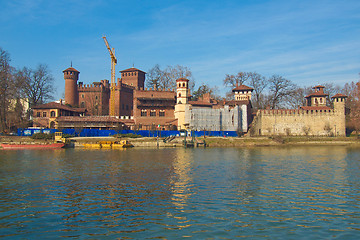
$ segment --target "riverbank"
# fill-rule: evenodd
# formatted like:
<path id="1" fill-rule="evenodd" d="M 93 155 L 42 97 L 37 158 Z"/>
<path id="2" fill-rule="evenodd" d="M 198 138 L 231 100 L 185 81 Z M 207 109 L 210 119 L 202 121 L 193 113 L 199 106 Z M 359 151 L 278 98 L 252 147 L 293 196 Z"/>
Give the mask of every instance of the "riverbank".
<path id="1" fill-rule="evenodd" d="M 304 145 L 335 145 L 356 146 L 360 146 L 360 139 L 356 137 L 298 137 L 276 136 L 274 137 L 244 137 L 240 138 L 232 137 L 202 137 L 196 138 L 196 142 L 202 142 L 205 140 L 207 147 L 254 147 L 259 146 Z M 156 137 L 146 137 L 142 138 L 123 138 L 122 140 L 126 139 L 136 147 L 182 147 L 184 138 L 182 137 L 177 137 L 169 142 L 164 142 L 162 138 L 157 139 Z M 29 137 L 9 136 L 0 136 L 0 143 L 39 143 L 52 142 L 49 140 L 45 140 L 33 139 Z M 70 139 L 73 141 L 76 148 L 83 147 L 83 143 L 95 143 L 99 141 L 116 141 L 120 139 L 112 137 L 75 137 Z M 191 140 L 191 138 L 187 138 L 187 140 Z"/>

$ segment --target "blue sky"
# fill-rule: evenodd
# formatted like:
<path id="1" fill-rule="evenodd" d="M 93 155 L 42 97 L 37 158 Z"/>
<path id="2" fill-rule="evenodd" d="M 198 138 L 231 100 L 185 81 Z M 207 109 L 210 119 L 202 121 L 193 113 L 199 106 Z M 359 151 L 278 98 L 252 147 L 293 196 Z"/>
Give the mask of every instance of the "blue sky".
<path id="1" fill-rule="evenodd" d="M 64 91 L 63 70 L 70 66 L 71 61 L 76 69 L 80 71 L 80 80 L 87 84 L 104 79 L 110 79 L 110 58 L 102 38 L 105 34 L 110 44 L 115 50 L 118 61 L 116 68 L 118 78 L 118 71 L 134 66 L 146 72 L 157 63 L 163 68 L 169 65 L 181 65 L 189 67 L 193 73 L 197 86 L 204 83 L 219 87 L 221 95 L 225 93 L 222 82 L 226 74 L 235 74 L 240 71 L 255 71 L 268 77 L 274 74 L 282 75 L 300 86 L 311 86 L 322 83 L 331 83 L 342 85 L 348 82 L 359 80 L 360 64 L 360 1 L 356 0 L 311 1 L 303 0 L 276 0 L 270 1 L 262 0 L 244 1 L 240 0 L 220 1 L 205 0 L 191 1 L 163 1 L 67 0 L 58 1 L 46 0 L 0 0 L 0 47 L 10 54 L 13 66 L 20 68 L 24 66 L 35 68 L 40 63 L 47 64 L 55 78 L 56 98 L 60 98 Z"/>

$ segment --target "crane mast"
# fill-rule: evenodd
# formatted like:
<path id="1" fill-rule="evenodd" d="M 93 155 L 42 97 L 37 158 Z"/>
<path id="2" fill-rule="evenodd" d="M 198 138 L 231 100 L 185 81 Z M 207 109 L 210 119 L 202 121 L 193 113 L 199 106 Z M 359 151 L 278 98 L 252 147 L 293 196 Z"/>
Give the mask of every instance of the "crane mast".
<path id="1" fill-rule="evenodd" d="M 109 115 L 111 116 L 115 116 L 115 67 L 117 63 L 117 60 L 115 56 L 115 52 L 114 48 L 111 49 L 107 40 L 105 36 L 103 38 L 106 46 L 110 54 L 111 60 L 111 75 L 110 94 L 110 98 Z"/>

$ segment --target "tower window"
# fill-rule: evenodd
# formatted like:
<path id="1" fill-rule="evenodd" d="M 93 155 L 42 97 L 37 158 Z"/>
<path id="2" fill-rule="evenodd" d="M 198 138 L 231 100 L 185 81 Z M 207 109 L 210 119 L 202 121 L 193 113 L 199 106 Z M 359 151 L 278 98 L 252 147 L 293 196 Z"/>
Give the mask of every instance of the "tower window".
<path id="1" fill-rule="evenodd" d="M 156 110 L 151 110 L 150 112 L 150 116 L 153 117 L 157 116 L 156 115 Z"/>
<path id="2" fill-rule="evenodd" d="M 51 111 L 50 114 L 51 117 L 55 117 L 55 111 Z"/>
<path id="3" fill-rule="evenodd" d="M 165 110 L 160 110 L 159 113 L 159 117 L 164 117 L 165 115 Z"/>
<path id="4" fill-rule="evenodd" d="M 141 116 L 147 116 L 147 110 L 141 110 Z"/>

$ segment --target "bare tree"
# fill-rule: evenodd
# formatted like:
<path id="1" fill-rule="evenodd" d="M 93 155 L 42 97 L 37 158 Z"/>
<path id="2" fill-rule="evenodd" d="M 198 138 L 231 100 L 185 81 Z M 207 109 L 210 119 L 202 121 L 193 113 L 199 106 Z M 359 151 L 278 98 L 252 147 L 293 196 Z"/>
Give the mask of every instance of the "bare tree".
<path id="1" fill-rule="evenodd" d="M 159 88 L 159 86 L 162 81 L 163 76 L 164 74 L 162 70 L 160 68 L 159 64 L 156 64 L 154 67 L 149 70 L 148 69 L 147 75 L 147 79 L 146 86 L 149 88 L 153 88 L 155 85 L 155 88 Z"/>
<path id="2" fill-rule="evenodd" d="M 331 97 L 338 93 L 340 93 L 342 89 L 341 88 L 340 86 L 335 85 L 332 83 L 323 83 L 325 84 L 321 84 L 325 87 L 324 89 L 324 93 L 327 94 L 328 94 L 327 99 L 327 105 L 331 107 L 332 107 L 332 104 Z"/>
<path id="3" fill-rule="evenodd" d="M 10 57 L 8 53 L 0 48 L 0 125 L 1 131 L 5 131 L 7 128 L 7 112 L 8 114 L 10 100 L 13 98 L 15 91 L 15 87 L 13 75 L 13 69 L 10 65 Z"/>
<path id="4" fill-rule="evenodd" d="M 346 83 L 342 91 L 342 93 L 348 96 L 346 103 L 346 124 L 347 132 L 352 133 L 350 132 L 354 131 L 358 134 L 360 130 L 360 82 L 356 83 L 352 82 L 350 83 Z"/>
<path id="5" fill-rule="evenodd" d="M 249 77 L 249 73 L 245 72 L 239 72 L 235 75 L 232 75 L 226 74 L 225 78 L 223 81 L 224 85 L 228 87 L 231 87 L 232 89 L 239 85 L 243 85 L 244 84 L 248 81 Z"/>
<path id="6" fill-rule="evenodd" d="M 284 97 L 284 101 L 283 104 L 288 107 L 291 108 L 299 108 L 300 106 L 304 106 L 305 102 L 305 96 L 306 96 L 312 92 L 312 91 L 311 87 L 297 87 L 294 85 L 295 89 L 291 91 Z"/>
<path id="7" fill-rule="evenodd" d="M 252 102 L 255 109 L 265 108 L 265 97 L 263 93 L 268 84 L 268 80 L 263 76 L 255 72 L 250 72 L 248 73 L 247 73 L 249 81 L 250 81 L 249 84 L 254 90 L 252 96 Z"/>
<path id="8" fill-rule="evenodd" d="M 153 68 L 148 71 L 148 78 L 147 87 L 152 87 L 155 85 L 156 88 L 167 89 L 175 89 L 176 87 L 176 80 L 180 78 L 185 78 L 191 81 L 188 83 L 190 84 L 189 88 L 192 90 L 194 89 L 195 83 L 191 70 L 187 67 L 179 65 L 173 66 L 169 66 L 163 70 L 162 71 L 160 67 L 157 63 Z"/>
<path id="9" fill-rule="evenodd" d="M 274 75 L 269 78 L 269 88 L 270 92 L 269 97 L 269 103 L 272 109 L 277 108 L 283 107 L 285 105 L 282 102 L 286 97 L 288 95 L 295 89 L 295 85 L 289 80 L 284 78 L 284 77 L 278 75 Z"/>
<path id="10" fill-rule="evenodd" d="M 52 94 L 54 91 L 53 85 L 54 79 L 49 71 L 47 65 L 41 64 L 34 70 L 25 67 L 18 72 L 18 80 L 21 84 L 22 90 L 25 97 L 29 99 L 30 106 L 34 106 L 38 104 L 42 104 L 51 99 L 52 99 Z"/>

